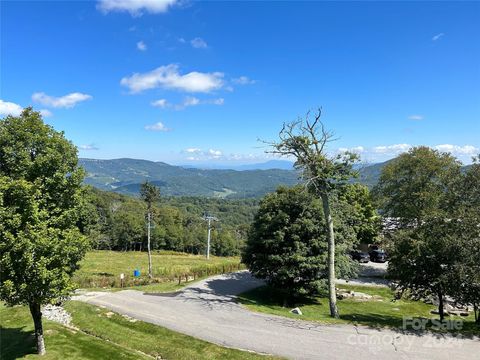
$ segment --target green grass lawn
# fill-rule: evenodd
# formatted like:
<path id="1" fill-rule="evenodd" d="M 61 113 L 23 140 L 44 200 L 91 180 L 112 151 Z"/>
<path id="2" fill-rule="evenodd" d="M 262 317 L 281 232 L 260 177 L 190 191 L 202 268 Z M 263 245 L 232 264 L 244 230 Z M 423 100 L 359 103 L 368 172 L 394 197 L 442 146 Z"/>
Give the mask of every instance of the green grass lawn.
<path id="1" fill-rule="evenodd" d="M 290 313 L 291 307 L 283 307 L 283 297 L 280 292 L 268 287 L 257 288 L 242 294 L 238 297 L 240 302 L 253 311 L 299 319 L 316 321 L 328 324 L 359 324 L 377 328 L 386 327 L 402 328 L 404 317 L 419 318 L 438 318 L 437 314 L 433 315 L 429 312 L 437 307 L 418 301 L 403 298 L 394 301 L 393 291 L 386 287 L 343 285 L 337 285 L 342 289 L 357 291 L 374 296 L 374 298 L 364 301 L 348 299 L 338 300 L 337 303 L 341 319 L 334 319 L 329 316 L 329 307 L 328 298 L 318 297 L 305 300 L 297 305 L 304 315 L 298 315 Z M 462 320 L 464 325 L 462 333 L 480 335 L 480 329 L 474 322 L 473 314 L 467 317 L 450 317 L 449 319 Z"/>
<path id="2" fill-rule="evenodd" d="M 71 329 L 55 323 L 44 320 L 44 329 L 47 355 L 41 359 L 71 359 L 75 360 L 98 359 L 150 359 L 159 355 L 164 359 L 231 359 L 235 360 L 274 359 L 273 357 L 264 356 L 238 350 L 225 348 L 147 323 L 139 321 L 133 322 L 129 319 L 117 314 L 108 314 L 109 310 L 74 301 L 65 303 L 65 308 L 72 314 L 73 326 L 77 329 Z M 21 306 L 10 308 L 0 304 L 0 352 L 2 360 L 25 359 L 39 358 L 35 353 L 35 342 L 33 332 L 33 324 L 28 308 Z"/>
<path id="3" fill-rule="evenodd" d="M 120 288 L 120 274 L 125 273 L 125 283 L 127 287 L 145 285 L 142 291 L 174 291 L 183 286 L 178 284 L 179 277 L 183 283 L 188 277 L 189 280 L 206 277 L 212 275 L 243 269 L 239 257 L 211 257 L 207 261 L 204 256 L 167 252 L 154 252 L 152 256 L 153 272 L 154 278 L 152 282 L 148 278 L 148 258 L 146 252 L 91 251 L 87 254 L 80 264 L 80 268 L 75 274 L 73 280 L 80 288 Z M 140 278 L 134 278 L 132 272 L 136 269 L 140 270 L 141 274 Z"/>

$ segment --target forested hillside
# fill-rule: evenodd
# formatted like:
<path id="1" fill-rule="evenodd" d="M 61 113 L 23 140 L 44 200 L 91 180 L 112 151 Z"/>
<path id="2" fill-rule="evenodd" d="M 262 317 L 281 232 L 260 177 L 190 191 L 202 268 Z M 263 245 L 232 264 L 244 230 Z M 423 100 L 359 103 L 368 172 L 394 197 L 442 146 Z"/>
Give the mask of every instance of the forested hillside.
<path id="1" fill-rule="evenodd" d="M 207 226 L 202 217 L 205 212 L 215 215 L 220 221 L 214 223 L 212 234 L 212 254 L 222 256 L 239 254 L 245 240 L 248 227 L 252 220 L 258 206 L 258 201 L 254 199 L 234 199 L 230 200 L 202 197 L 162 197 L 160 201 L 156 203 L 153 210 L 152 249 L 161 249 L 179 251 L 200 254 L 205 252 L 206 244 Z M 146 223 L 145 219 L 146 205 L 138 198 L 121 194 L 99 190 L 89 186 L 85 190 L 86 203 L 80 227 L 89 236 L 95 249 L 138 250 L 144 249 L 146 237 Z"/>
<path id="2" fill-rule="evenodd" d="M 298 175 L 294 171 L 278 169 L 240 171 L 224 169 L 214 169 L 210 170 L 178 167 L 159 162 L 154 162 L 145 160 L 127 159 L 101 160 L 91 159 L 79 159 L 80 164 L 88 172 L 84 183 L 92 185 L 100 189 L 114 191 L 119 193 L 137 195 L 141 183 L 147 180 L 160 188 L 163 195 L 170 196 L 203 196 L 223 198 L 248 198 L 259 197 L 273 191 L 280 185 L 295 185 L 298 181 Z"/>
<path id="3" fill-rule="evenodd" d="M 186 168 L 178 166 L 174 166 L 161 162 L 132 159 L 99 160 L 95 159 L 79 159 L 80 165 L 84 167 L 87 173 L 85 183 L 93 186 L 99 189 L 112 191 L 123 194 L 138 195 L 140 184 L 147 180 L 160 188 L 163 196 L 201 196 L 221 198 L 259 198 L 268 193 L 275 191 L 278 186 L 283 185 L 291 186 L 298 183 L 298 173 L 293 170 L 287 170 L 286 162 L 271 161 L 263 164 L 264 169 L 251 169 L 246 165 L 243 170 Z M 386 162 L 371 164 L 360 164 L 355 166 L 359 176 L 351 181 L 356 182 L 372 187 L 377 183 L 383 167 L 392 160 Z M 277 166 L 284 169 L 269 168 Z"/>

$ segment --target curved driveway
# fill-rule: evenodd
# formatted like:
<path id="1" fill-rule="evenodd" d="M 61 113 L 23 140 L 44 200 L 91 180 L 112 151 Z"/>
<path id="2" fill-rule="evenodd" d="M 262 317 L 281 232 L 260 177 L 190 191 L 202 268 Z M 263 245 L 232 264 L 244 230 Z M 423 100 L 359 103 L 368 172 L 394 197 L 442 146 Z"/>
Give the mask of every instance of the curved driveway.
<path id="1" fill-rule="evenodd" d="M 116 292 L 106 292 L 89 293 L 75 297 L 74 299 L 105 307 L 121 314 L 125 314 L 137 319 L 155 324 L 223 346 L 282 356 L 293 359 L 370 359 L 374 358 L 389 359 L 477 359 L 480 352 L 480 341 L 476 339 L 459 339 L 452 337 L 436 337 L 430 334 L 420 336 L 402 333 L 386 329 L 379 330 L 351 325 L 324 325 L 317 323 L 251 312 L 235 302 L 235 295 L 263 284 L 245 271 L 213 277 L 189 286 L 179 293 L 171 294 L 150 294 L 132 290 Z"/>

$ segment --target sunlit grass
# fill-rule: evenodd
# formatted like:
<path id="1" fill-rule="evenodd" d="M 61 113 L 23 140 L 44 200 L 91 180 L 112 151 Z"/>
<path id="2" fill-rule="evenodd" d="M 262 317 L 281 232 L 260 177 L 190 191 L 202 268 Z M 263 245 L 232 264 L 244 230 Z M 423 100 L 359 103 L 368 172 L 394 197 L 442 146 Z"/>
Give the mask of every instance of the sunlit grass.
<path id="1" fill-rule="evenodd" d="M 384 327 L 402 328 L 404 318 L 422 318 L 436 319 L 439 315 L 434 315 L 429 312 L 437 307 L 425 303 L 404 298 L 395 301 L 393 291 L 386 287 L 372 286 L 338 285 L 338 288 L 360 292 L 374 296 L 368 300 L 361 300 L 345 299 L 337 301 L 340 319 L 330 318 L 328 298 L 322 297 L 308 298 L 298 302 L 295 306 L 299 307 L 303 314 L 299 316 L 290 312 L 293 306 L 284 308 L 284 293 L 266 286 L 243 293 L 238 297 L 240 302 L 253 311 L 282 316 L 298 319 L 316 321 L 327 324 L 358 324 L 377 328 Z M 480 334 L 480 329 L 474 322 L 474 317 L 472 313 L 467 317 L 449 317 L 450 320 L 463 320 L 463 334 Z"/>
<path id="2" fill-rule="evenodd" d="M 168 252 L 156 252 L 152 253 L 153 280 L 148 279 L 148 258 L 146 252 L 93 251 L 88 253 L 85 258 L 80 264 L 80 268 L 75 274 L 73 279 L 77 286 L 83 288 L 117 288 L 121 286 L 120 277 L 121 273 L 125 274 L 125 287 L 148 286 L 144 290 L 153 289 L 160 291 L 173 291 L 184 286 L 178 283 L 184 282 L 212 275 L 243 269 L 239 257 L 219 257 L 211 256 L 208 261 L 205 256 Z M 142 275 L 138 278 L 133 277 L 133 273 L 137 269 Z"/>
<path id="3" fill-rule="evenodd" d="M 24 306 L 6 307 L 0 303 L 0 356 L 2 360 L 25 359 L 62 359 L 85 360 L 110 359 L 149 359 L 158 357 L 164 359 L 229 359 L 236 360 L 271 359 L 275 358 L 223 347 L 185 335 L 151 324 L 140 321 L 136 321 L 95 306 L 73 301 L 65 303 L 65 309 L 72 314 L 72 324 L 75 328 L 68 328 L 56 323 L 44 320 L 44 330 L 47 353 L 43 358 L 35 354 L 35 340 L 33 334 L 33 323 L 28 309 Z"/>

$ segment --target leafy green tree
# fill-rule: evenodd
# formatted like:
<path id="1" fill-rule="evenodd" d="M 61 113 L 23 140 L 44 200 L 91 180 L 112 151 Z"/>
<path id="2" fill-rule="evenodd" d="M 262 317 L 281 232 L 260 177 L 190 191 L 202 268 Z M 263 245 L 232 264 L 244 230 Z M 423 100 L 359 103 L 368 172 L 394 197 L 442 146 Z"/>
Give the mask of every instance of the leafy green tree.
<path id="1" fill-rule="evenodd" d="M 354 184 L 349 184 L 343 187 L 338 193 L 338 200 L 344 204 L 344 206 L 349 207 L 348 213 L 351 214 L 347 220 L 349 225 L 352 226 L 357 235 L 358 243 L 369 244 L 376 242 L 381 228 L 381 219 L 373 203 L 373 199 L 367 186 L 358 183 Z"/>
<path id="2" fill-rule="evenodd" d="M 460 240 L 461 247 L 459 250 L 459 259 L 455 267 L 450 275 L 450 295 L 455 299 L 457 303 L 473 307 L 475 319 L 476 323 L 480 325 L 480 236 L 478 228 L 478 222 L 476 222 L 477 230 L 473 223 L 469 225 L 464 223 L 460 224 L 461 232 L 456 241 Z"/>
<path id="3" fill-rule="evenodd" d="M 258 200 L 254 199 L 231 200 L 196 197 L 178 197 L 174 198 L 162 198 L 162 206 L 157 202 L 152 205 L 152 218 L 157 223 L 151 230 L 151 249 L 161 249 L 190 252 L 196 254 L 205 253 L 205 226 L 201 218 L 205 209 L 221 213 L 225 218 L 224 223 L 222 217 L 222 233 L 231 235 L 235 237 L 235 247 L 227 246 L 222 248 L 221 253 L 229 256 L 237 254 L 239 249 L 244 245 L 248 228 L 258 207 Z M 144 227 L 146 207 L 144 201 L 135 197 L 99 190 L 86 185 L 84 199 L 86 206 L 82 213 L 79 225 L 89 238 L 96 249 L 128 250 L 133 249 L 140 243 L 146 242 Z"/>
<path id="4" fill-rule="evenodd" d="M 456 271 L 457 267 L 462 261 L 461 257 L 463 245 L 458 239 L 461 234 L 457 225 L 454 221 L 438 218 L 433 218 L 414 228 L 401 230 L 392 235 L 394 245 L 390 254 L 388 270 L 390 276 L 396 280 L 397 289 L 402 292 L 408 290 L 415 297 L 419 299 L 433 295 L 438 298 L 438 306 L 440 318 L 443 322 L 444 316 L 444 300 L 446 295 L 453 295 L 453 288 L 456 280 L 452 276 Z"/>
<path id="5" fill-rule="evenodd" d="M 242 260 L 256 277 L 264 279 L 272 286 L 285 292 L 287 301 L 291 302 L 302 296 L 315 294 L 324 287 L 325 281 L 328 277 L 328 247 L 325 218 L 321 202 L 298 186 L 293 188 L 280 187 L 276 192 L 268 195 L 261 201 L 259 210 L 250 231 L 246 247 L 243 253 Z M 342 276 L 351 276 L 351 262 L 345 250 L 351 247 L 355 239 L 355 234 L 339 225 L 338 229 L 345 229 L 346 233 L 337 233 L 338 260 L 337 265 L 337 271 Z"/>
<path id="6" fill-rule="evenodd" d="M 212 234 L 212 253 L 217 256 L 232 256 L 240 254 L 239 244 L 237 239 L 232 235 L 230 231 L 222 230 L 220 231 L 214 230 Z"/>
<path id="7" fill-rule="evenodd" d="M 122 207 L 114 212 L 112 224 L 110 231 L 112 239 L 114 239 L 114 245 L 117 250 L 122 250 L 126 251 L 131 249 L 135 249 L 135 245 L 142 242 L 144 235 L 144 217 L 140 215 L 140 216 L 127 207 Z"/>
<path id="8" fill-rule="evenodd" d="M 45 355 L 41 306 L 56 301 L 69 294 L 73 288 L 71 277 L 88 248 L 88 242 L 78 229 L 79 214 L 81 205 L 81 185 L 84 175 L 83 171 L 77 166 L 77 149 L 63 134 L 44 124 L 39 113 L 27 108 L 18 117 L 8 116 L 0 121 L 0 298 L 9 305 L 22 304 L 28 305 L 34 322 L 38 354 Z"/>
<path id="9" fill-rule="evenodd" d="M 436 296 L 439 302 L 439 314 L 442 321 L 444 317 L 443 303 L 447 295 L 464 304 L 473 304 L 478 309 L 479 288 L 480 266 L 479 259 L 480 235 L 480 171 L 477 164 L 472 165 L 471 169 L 465 173 L 461 172 L 460 164 L 453 156 L 424 147 L 417 147 L 399 157 L 386 166 L 381 176 L 381 180 L 375 191 L 382 201 L 385 214 L 399 218 L 402 226 L 392 236 L 390 260 L 388 270 L 391 276 L 398 281 L 398 288 L 403 291 L 408 290 L 417 297 Z"/>
<path id="10" fill-rule="evenodd" d="M 423 146 L 413 148 L 406 153 L 402 154 L 393 160 L 383 168 L 379 181 L 374 189 L 374 193 L 385 216 L 395 217 L 400 220 L 401 225 L 408 226 L 419 224 L 427 217 L 439 215 L 441 200 L 445 193 L 445 185 L 460 174 L 461 164 L 452 155 Z"/>
<path id="11" fill-rule="evenodd" d="M 147 181 L 141 185 L 140 191 L 140 195 L 142 199 L 146 202 L 147 206 L 147 222 L 148 220 L 147 229 L 147 249 L 148 253 L 149 273 L 149 277 L 153 278 L 152 266 L 151 255 L 151 239 L 150 235 L 151 233 L 152 207 L 154 203 L 159 200 L 160 196 L 160 192 L 159 188 L 152 184 Z"/>
<path id="12" fill-rule="evenodd" d="M 175 208 L 169 206 L 165 206 L 160 208 L 156 209 L 155 214 L 159 224 L 157 227 L 162 230 L 159 233 L 158 241 L 164 244 L 167 250 L 184 251 L 184 234 L 186 230 L 184 226 L 184 217 L 181 211 Z"/>
<path id="13" fill-rule="evenodd" d="M 450 275 L 451 279 L 450 283 L 451 295 L 459 303 L 473 306 L 476 322 L 480 325 L 480 221 L 480 156 L 473 157 L 473 164 L 459 176 L 451 180 L 451 182 L 442 205 L 448 212 L 448 217 L 454 224 L 456 231 L 456 242 L 461 244 L 459 251 L 458 261 L 453 272 Z"/>
<path id="14" fill-rule="evenodd" d="M 328 284 L 330 315 L 339 318 L 338 309 L 336 303 L 335 276 L 335 235 L 333 218 L 331 210 L 331 200 L 335 193 L 344 186 L 353 177 L 352 165 L 357 159 L 357 155 L 348 152 L 331 157 L 327 154 L 326 149 L 329 142 L 333 141 L 333 134 L 327 131 L 321 121 L 321 109 L 319 109 L 311 120 L 309 112 L 305 118 L 284 125 L 279 135 L 280 141 L 269 144 L 274 148 L 273 153 L 285 156 L 292 156 L 296 159 L 295 164 L 296 169 L 301 170 L 305 185 L 311 193 L 321 199 L 326 223 L 325 231 L 327 236 L 328 246 Z"/>

